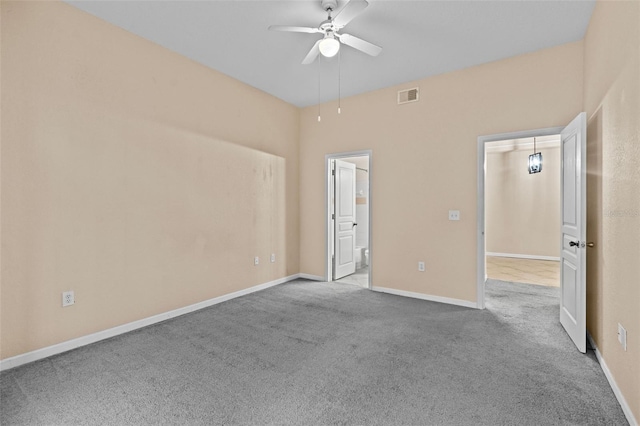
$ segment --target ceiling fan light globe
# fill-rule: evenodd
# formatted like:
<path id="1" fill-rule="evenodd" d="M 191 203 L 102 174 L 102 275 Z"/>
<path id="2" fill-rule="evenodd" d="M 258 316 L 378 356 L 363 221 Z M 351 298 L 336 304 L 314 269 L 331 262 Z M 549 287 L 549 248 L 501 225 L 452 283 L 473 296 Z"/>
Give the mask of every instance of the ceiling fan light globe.
<path id="1" fill-rule="evenodd" d="M 331 57 L 335 56 L 338 52 L 340 48 L 340 42 L 336 39 L 332 37 L 327 37 L 322 40 L 319 45 L 319 49 L 321 54 L 326 57 Z"/>

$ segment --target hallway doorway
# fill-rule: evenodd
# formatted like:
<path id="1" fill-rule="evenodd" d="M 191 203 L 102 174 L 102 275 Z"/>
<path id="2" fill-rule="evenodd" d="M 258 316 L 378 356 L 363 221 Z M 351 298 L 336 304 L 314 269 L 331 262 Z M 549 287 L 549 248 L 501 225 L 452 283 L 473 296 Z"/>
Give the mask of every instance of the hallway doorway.
<path id="1" fill-rule="evenodd" d="M 485 209 L 486 278 L 508 282 L 560 287 L 560 247 L 558 243 L 560 233 L 561 185 L 560 135 L 546 135 L 494 141 L 485 144 L 485 183 L 484 187 Z M 528 160 L 533 153 L 540 153 L 543 166 L 539 172 L 529 173 Z"/>

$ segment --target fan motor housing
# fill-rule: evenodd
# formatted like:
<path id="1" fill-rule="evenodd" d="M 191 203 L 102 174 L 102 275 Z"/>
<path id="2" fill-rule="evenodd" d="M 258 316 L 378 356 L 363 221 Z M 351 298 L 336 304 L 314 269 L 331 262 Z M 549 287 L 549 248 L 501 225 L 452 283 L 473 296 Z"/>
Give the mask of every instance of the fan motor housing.
<path id="1" fill-rule="evenodd" d="M 337 6 L 337 0 L 322 0 L 322 6 L 325 11 L 329 11 L 329 10 L 333 11 L 336 10 Z"/>

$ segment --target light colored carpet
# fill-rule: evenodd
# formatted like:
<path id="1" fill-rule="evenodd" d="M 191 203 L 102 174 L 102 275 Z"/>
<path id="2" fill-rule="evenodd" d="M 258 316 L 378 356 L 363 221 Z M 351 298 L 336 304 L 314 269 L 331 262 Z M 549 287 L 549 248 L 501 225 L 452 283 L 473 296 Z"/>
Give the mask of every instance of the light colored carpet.
<path id="1" fill-rule="evenodd" d="M 583 356 L 574 347 L 558 323 L 558 288 L 490 281 L 487 286 L 487 309 L 482 311 L 372 292 L 355 286 L 298 281 L 232 300 L 204 310 L 1 373 L 1 424 L 120 425 L 171 424 L 324 425 L 487 425 L 626 424 L 625 418 L 592 352 Z"/>

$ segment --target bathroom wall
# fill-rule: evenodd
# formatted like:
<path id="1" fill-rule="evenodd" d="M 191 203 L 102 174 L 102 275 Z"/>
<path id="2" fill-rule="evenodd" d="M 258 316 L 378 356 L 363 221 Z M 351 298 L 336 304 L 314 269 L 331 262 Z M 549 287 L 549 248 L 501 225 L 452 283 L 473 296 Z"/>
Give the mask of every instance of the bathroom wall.
<path id="1" fill-rule="evenodd" d="M 358 225 L 356 228 L 356 247 L 368 247 L 369 243 L 369 175 L 369 156 L 359 156 L 353 157 L 342 158 L 342 160 L 356 165 L 356 221 Z"/>
<path id="2" fill-rule="evenodd" d="M 368 247 L 369 243 L 368 238 L 369 240 L 369 185 L 367 173 L 357 169 L 356 192 L 356 218 L 358 225 L 356 229 L 356 246 L 361 247 Z"/>

